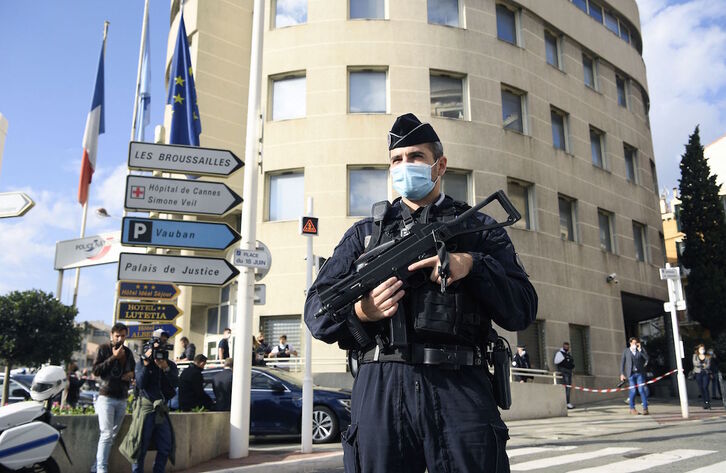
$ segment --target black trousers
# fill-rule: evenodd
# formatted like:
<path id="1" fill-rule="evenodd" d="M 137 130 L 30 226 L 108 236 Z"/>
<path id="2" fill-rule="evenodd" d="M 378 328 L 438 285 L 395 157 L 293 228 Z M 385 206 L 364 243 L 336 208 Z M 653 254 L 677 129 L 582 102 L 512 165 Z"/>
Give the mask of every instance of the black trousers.
<path id="1" fill-rule="evenodd" d="M 493 399 L 492 389 L 485 368 L 465 367 L 458 370 L 445 369 L 435 366 L 385 362 L 362 364 L 353 388 L 350 426 L 342 436 L 346 473 L 381 473 L 385 472 L 422 473 L 426 470 L 439 473 L 458 472 L 468 473 L 472 472 L 505 473 L 510 471 L 508 458 L 505 450 L 508 433 Z"/>

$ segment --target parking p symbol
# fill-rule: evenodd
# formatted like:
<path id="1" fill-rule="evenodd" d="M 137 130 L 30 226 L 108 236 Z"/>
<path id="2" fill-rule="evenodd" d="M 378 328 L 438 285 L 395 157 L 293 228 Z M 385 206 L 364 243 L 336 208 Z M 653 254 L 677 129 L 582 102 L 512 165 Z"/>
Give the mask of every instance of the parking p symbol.
<path id="1" fill-rule="evenodd" d="M 129 224 L 129 242 L 139 242 L 148 243 L 151 241 L 152 229 L 152 222 L 139 220 L 130 219 Z"/>

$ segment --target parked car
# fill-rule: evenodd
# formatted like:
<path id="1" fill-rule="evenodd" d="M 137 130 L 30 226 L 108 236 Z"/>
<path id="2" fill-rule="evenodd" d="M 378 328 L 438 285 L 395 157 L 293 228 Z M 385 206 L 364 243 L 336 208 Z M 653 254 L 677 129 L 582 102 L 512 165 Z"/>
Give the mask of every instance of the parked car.
<path id="1" fill-rule="evenodd" d="M 300 435 L 302 406 L 302 386 L 300 381 L 288 372 L 273 368 L 252 367 L 250 419 L 250 434 L 257 436 L 289 436 Z M 341 431 L 346 429 L 350 423 L 350 412 L 351 392 L 347 390 L 315 386 L 313 392 L 313 443 L 332 442 L 338 438 Z M 212 379 L 222 368 L 211 368 L 203 371 L 204 387 L 206 393 L 214 400 Z M 178 409 L 178 394 L 170 402 L 171 409 Z"/>
<path id="2" fill-rule="evenodd" d="M 13 403 L 28 400 L 31 398 L 30 393 L 30 389 L 34 376 L 33 374 L 10 374 L 10 381 L 8 403 Z M 0 374 L 0 390 L 2 390 L 4 386 L 4 374 Z"/>

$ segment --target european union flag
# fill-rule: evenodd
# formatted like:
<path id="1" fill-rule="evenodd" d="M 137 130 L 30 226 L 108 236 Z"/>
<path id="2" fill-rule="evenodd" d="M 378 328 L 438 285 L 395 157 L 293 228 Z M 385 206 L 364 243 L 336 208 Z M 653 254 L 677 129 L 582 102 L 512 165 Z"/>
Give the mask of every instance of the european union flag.
<path id="1" fill-rule="evenodd" d="M 201 125 L 192 71 L 192 67 L 184 22 L 182 13 L 180 20 L 179 28 L 172 63 L 168 93 L 167 103 L 172 105 L 172 112 L 170 136 L 170 144 L 177 144 L 199 146 L 199 135 L 201 131 Z"/>

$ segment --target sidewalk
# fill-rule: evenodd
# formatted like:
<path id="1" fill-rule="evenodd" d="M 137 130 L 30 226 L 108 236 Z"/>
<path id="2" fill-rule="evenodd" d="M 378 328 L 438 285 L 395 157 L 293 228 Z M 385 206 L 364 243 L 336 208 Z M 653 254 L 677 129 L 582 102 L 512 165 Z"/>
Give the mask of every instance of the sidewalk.
<path id="1" fill-rule="evenodd" d="M 544 444 L 559 440 L 594 437 L 618 433 L 656 429 L 665 425 L 682 422 L 698 422 L 713 418 L 726 417 L 726 411 L 720 401 L 709 411 L 704 410 L 694 400 L 689 409 L 689 419 L 682 419 L 679 403 L 669 400 L 654 399 L 649 407 L 650 416 L 636 416 L 629 414 L 628 405 L 621 401 L 606 401 L 570 410 L 567 417 L 543 419 L 511 421 L 507 423 L 511 439 L 507 447 L 532 446 Z M 307 454 L 299 453 L 300 447 L 299 441 L 290 441 L 286 443 L 256 443 L 250 446 L 250 455 L 243 459 L 231 460 L 223 456 L 189 469 L 180 471 L 180 473 L 199 473 L 215 471 L 220 473 L 285 472 L 303 472 L 323 468 L 342 467 L 342 449 L 339 443 L 313 446 L 313 453 Z"/>

